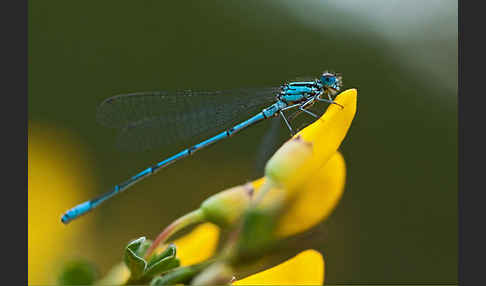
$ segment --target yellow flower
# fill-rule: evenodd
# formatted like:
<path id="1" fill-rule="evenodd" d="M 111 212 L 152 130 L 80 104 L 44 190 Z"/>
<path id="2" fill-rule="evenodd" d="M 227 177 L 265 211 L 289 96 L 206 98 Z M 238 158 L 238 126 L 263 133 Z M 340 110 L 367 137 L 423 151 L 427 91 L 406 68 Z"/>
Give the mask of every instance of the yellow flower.
<path id="1" fill-rule="evenodd" d="M 49 125 L 30 122 L 28 128 L 28 285 L 41 285 L 52 284 L 56 282 L 57 276 L 64 259 L 69 259 L 73 257 L 90 255 L 90 249 L 93 249 L 93 244 L 89 235 L 92 226 L 93 218 L 89 217 L 76 223 L 68 227 L 59 223 L 60 215 L 64 212 L 66 207 L 81 200 L 86 196 L 85 191 L 94 189 L 94 181 L 87 159 L 87 153 L 73 135 L 63 130 Z"/>
<path id="2" fill-rule="evenodd" d="M 255 192 L 255 196 L 262 196 L 261 192 L 265 192 L 264 196 L 259 203 L 259 207 L 269 207 L 273 205 L 283 205 L 282 201 L 286 201 L 285 208 L 279 220 L 275 234 L 280 237 L 287 236 L 301 232 L 315 225 L 327 217 L 336 206 L 344 190 L 346 171 L 344 158 L 337 150 L 345 136 L 356 113 L 357 93 L 356 89 L 350 89 L 343 92 L 336 97 L 335 101 L 345 108 L 331 104 L 322 117 L 299 132 L 290 140 L 283 145 L 272 157 L 266 165 L 266 176 L 252 182 Z"/>
<path id="3" fill-rule="evenodd" d="M 276 266 L 234 282 L 233 285 L 323 285 L 324 280 L 325 266 L 324 260 L 321 254 L 317 251 L 310 249 L 302 252 L 290 259 Z"/>
<path id="4" fill-rule="evenodd" d="M 270 186 L 276 186 L 285 190 L 287 196 L 292 196 L 304 182 L 309 180 L 336 152 L 347 133 L 356 113 L 357 93 L 356 89 L 350 89 L 341 93 L 336 97 L 335 102 L 343 106 L 344 108 L 332 104 L 319 119 L 299 132 L 290 140 L 285 143 L 270 159 L 267 163 L 265 169 L 265 176 L 267 180 L 263 187 L 268 186 L 264 191 L 265 193 Z"/>

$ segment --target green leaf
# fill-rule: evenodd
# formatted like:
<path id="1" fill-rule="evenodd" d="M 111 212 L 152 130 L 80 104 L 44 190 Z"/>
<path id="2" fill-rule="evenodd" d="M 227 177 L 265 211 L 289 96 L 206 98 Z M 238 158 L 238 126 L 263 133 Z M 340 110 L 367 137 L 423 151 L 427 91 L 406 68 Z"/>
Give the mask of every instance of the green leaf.
<path id="1" fill-rule="evenodd" d="M 134 240 L 128 244 L 126 248 L 125 247 L 124 261 L 127 266 L 131 272 L 131 279 L 135 279 L 143 275 L 147 266 L 147 263 L 143 257 L 137 253 L 140 253 L 139 248 L 143 245 L 145 241 L 145 237 L 141 237 L 141 238 Z"/>
<path id="2" fill-rule="evenodd" d="M 144 238 L 144 239 L 141 243 L 136 252 L 137 255 L 141 257 L 144 257 L 146 252 L 147 252 L 148 248 L 151 246 L 152 242 L 151 240 L 148 240 Z"/>
<path id="3" fill-rule="evenodd" d="M 153 254 L 149 262 L 144 259 L 144 255 L 151 243 L 145 239 L 145 236 L 132 241 L 126 246 L 124 258 L 125 263 L 132 273 L 128 282 L 135 283 L 140 283 L 147 282 L 155 276 L 166 272 L 180 265 L 180 261 L 176 257 L 176 246 L 172 244 L 167 247 L 163 252 L 157 255 Z"/>
<path id="4" fill-rule="evenodd" d="M 93 264 L 83 260 L 74 260 L 69 262 L 64 265 L 58 278 L 58 285 L 92 285 L 97 277 L 97 273 L 96 269 Z"/>
<path id="5" fill-rule="evenodd" d="M 152 277 L 166 272 L 170 270 L 179 266 L 180 264 L 180 260 L 174 257 L 170 258 L 165 258 L 152 265 L 149 269 L 148 267 L 144 275 L 144 276 L 148 277 Z"/>
<path id="6" fill-rule="evenodd" d="M 146 239 L 145 237 L 140 237 L 140 238 L 130 241 L 126 247 L 127 248 L 131 249 L 132 251 L 136 252 L 138 249 Z"/>
<path id="7" fill-rule="evenodd" d="M 181 262 L 176 257 L 176 245 L 171 244 L 160 254 L 152 258 L 147 267 L 144 274 L 145 277 L 150 277 L 150 278 L 154 276 L 168 271 L 179 266 Z"/>
<path id="8" fill-rule="evenodd" d="M 170 244 L 163 252 L 157 255 L 156 254 L 152 255 L 152 256 L 148 264 L 148 267 L 166 257 L 175 257 L 176 255 L 176 247 L 174 244 Z"/>

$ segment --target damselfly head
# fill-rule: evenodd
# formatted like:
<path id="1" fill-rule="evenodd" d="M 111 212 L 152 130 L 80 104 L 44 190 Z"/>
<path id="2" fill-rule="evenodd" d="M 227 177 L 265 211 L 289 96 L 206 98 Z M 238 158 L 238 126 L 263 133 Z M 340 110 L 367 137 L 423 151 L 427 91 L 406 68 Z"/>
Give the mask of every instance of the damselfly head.
<path id="1" fill-rule="evenodd" d="M 342 86 L 342 78 L 340 74 L 325 71 L 321 76 L 320 80 L 322 85 L 325 92 L 329 92 L 333 95 L 340 91 L 340 90 Z"/>

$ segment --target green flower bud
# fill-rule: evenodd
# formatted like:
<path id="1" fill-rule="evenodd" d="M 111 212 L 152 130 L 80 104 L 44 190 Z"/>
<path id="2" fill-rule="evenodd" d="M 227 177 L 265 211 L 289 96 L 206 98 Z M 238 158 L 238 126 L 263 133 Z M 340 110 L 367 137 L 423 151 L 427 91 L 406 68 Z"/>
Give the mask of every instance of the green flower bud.
<path id="1" fill-rule="evenodd" d="M 288 191 L 295 190 L 295 187 L 302 183 L 302 181 L 308 178 L 308 174 L 307 169 L 312 170 L 313 149 L 312 143 L 304 141 L 299 137 L 295 137 L 285 143 L 270 159 L 267 163 L 265 169 L 265 176 L 274 183 Z"/>
<path id="2" fill-rule="evenodd" d="M 233 225 L 240 217 L 243 212 L 248 206 L 251 200 L 253 193 L 253 189 L 250 183 L 242 186 L 238 186 L 216 194 L 208 198 L 202 203 L 200 208 L 206 221 L 211 222 L 223 228 Z"/>

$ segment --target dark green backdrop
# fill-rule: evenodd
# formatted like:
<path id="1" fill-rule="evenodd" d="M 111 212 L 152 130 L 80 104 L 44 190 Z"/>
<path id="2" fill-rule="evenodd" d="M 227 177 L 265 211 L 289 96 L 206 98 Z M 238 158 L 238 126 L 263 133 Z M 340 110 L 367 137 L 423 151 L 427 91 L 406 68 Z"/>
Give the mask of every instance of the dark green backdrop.
<path id="1" fill-rule="evenodd" d="M 410 13 L 410 22 L 397 23 L 401 29 L 396 31 L 393 14 L 407 13 L 399 8 L 388 12 L 387 22 L 371 24 L 375 13 L 360 16 L 343 8 L 336 8 L 332 3 L 274 1 L 29 1 L 29 28 L 28 105 L 30 122 L 43 122 L 71 129 L 92 152 L 99 189 L 86 191 L 86 198 L 99 194 L 160 158 L 161 150 L 138 153 L 123 153 L 114 148 L 116 131 L 99 126 L 95 119 L 96 106 L 104 99 L 117 93 L 170 88 L 227 88 L 278 85 L 284 80 L 304 75 L 317 75 L 327 68 L 343 73 L 345 88 L 358 88 L 358 111 L 354 122 L 341 148 L 347 163 L 348 175 L 344 197 L 326 225 L 328 236 L 320 249 L 326 256 L 326 282 L 357 281 L 457 281 L 457 245 L 457 26 L 456 1 L 440 1 L 440 6 L 453 7 L 433 12 L 434 20 L 423 14 L 420 2 L 411 2 L 418 14 Z M 196 207 L 206 197 L 220 190 L 255 178 L 255 160 L 261 139 L 270 125 L 266 122 L 162 171 L 89 215 L 96 217 L 96 233 L 86 233 L 99 241 L 100 255 L 88 258 L 97 262 L 102 273 L 119 260 L 126 241 L 142 235 L 153 237 L 171 220 Z M 420 28 L 406 30 L 412 24 Z M 369 4 L 380 6 L 379 0 Z M 441 11 L 452 11 L 441 16 Z"/>

